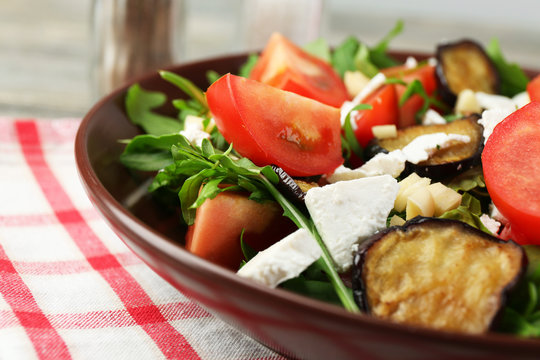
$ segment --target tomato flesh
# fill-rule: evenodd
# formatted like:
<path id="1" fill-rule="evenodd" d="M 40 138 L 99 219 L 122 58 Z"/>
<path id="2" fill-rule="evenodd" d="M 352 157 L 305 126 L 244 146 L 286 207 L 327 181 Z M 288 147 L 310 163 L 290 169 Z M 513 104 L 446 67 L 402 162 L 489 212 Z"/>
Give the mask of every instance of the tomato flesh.
<path id="1" fill-rule="evenodd" d="M 328 63 L 306 52 L 278 33 L 274 33 L 271 37 L 260 58 L 250 74 L 250 78 L 284 90 L 294 92 L 298 94 L 321 102 L 330 106 L 339 107 L 349 98 L 345 85 L 339 76 Z"/>
<path id="2" fill-rule="evenodd" d="M 357 139 L 361 146 L 365 147 L 374 136 L 372 130 L 372 126 L 398 124 L 399 113 L 398 106 L 398 100 L 395 87 L 394 85 L 385 85 L 377 90 L 365 100 L 361 102 L 371 105 L 373 109 L 358 111 L 353 120 L 355 124 L 353 128 Z"/>
<path id="3" fill-rule="evenodd" d="M 203 258 L 232 270 L 237 270 L 243 257 L 240 244 L 240 239 L 243 229 L 244 233 L 243 239 L 251 248 L 257 251 L 262 251 L 288 234 L 294 231 L 295 227 L 293 223 L 283 216 L 281 208 L 274 201 L 262 204 L 248 199 L 246 194 L 234 192 L 222 192 L 216 198 L 206 200 L 197 210 L 194 224 L 189 227 L 186 236 L 186 249 L 191 252 Z"/>
<path id="4" fill-rule="evenodd" d="M 527 86 L 527 91 L 530 97 L 531 101 L 540 101 L 540 75 L 537 75 L 534 79 L 529 82 Z"/>
<path id="5" fill-rule="evenodd" d="M 540 231 L 538 227 L 540 222 L 540 102 L 533 102 L 511 114 L 495 127 L 485 146 L 482 156 L 482 163 L 486 185 L 493 202 L 502 214 L 509 220 L 515 240 L 523 244 L 540 244 Z"/>
<path id="6" fill-rule="evenodd" d="M 424 64 L 412 69 L 408 68 L 403 65 L 385 69 L 382 72 L 388 77 L 393 77 L 401 79 L 408 84 L 415 80 L 419 80 L 422 84 L 427 95 L 431 96 L 437 88 L 436 80 L 435 67 L 428 64 Z M 406 101 L 403 105 L 399 107 L 399 119 L 398 126 L 401 128 L 416 125 L 416 115 L 424 104 L 424 100 L 419 95 L 415 94 Z M 399 84 L 396 87 L 398 102 L 406 90 L 406 86 Z"/>
<path id="7" fill-rule="evenodd" d="M 305 97 L 252 80 L 233 75 L 227 74 L 210 86 L 206 94 L 209 107 L 218 128 L 224 137 L 241 155 L 250 159 L 259 166 L 274 164 L 281 167 L 292 176 L 309 176 L 329 173 L 342 164 L 340 110 Z"/>

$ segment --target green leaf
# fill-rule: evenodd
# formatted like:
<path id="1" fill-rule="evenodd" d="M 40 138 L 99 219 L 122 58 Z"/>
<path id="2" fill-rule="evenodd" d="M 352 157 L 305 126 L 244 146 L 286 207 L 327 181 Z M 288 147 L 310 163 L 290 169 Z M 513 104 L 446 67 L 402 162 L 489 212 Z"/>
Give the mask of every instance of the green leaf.
<path id="1" fill-rule="evenodd" d="M 204 139 L 202 140 L 201 149 L 202 153 L 204 157 L 209 157 L 215 154 L 215 151 L 211 143 L 208 139 Z"/>
<path id="2" fill-rule="evenodd" d="M 260 57 L 256 54 L 250 54 L 247 59 L 245 63 L 240 67 L 238 75 L 247 78 L 249 78 L 250 74 L 252 70 L 256 64 L 259 58 Z"/>
<path id="3" fill-rule="evenodd" d="M 370 51 L 368 47 L 364 44 L 359 44 L 359 48 L 354 57 L 354 63 L 357 70 L 361 72 L 368 77 L 372 78 L 379 72 L 379 68 L 372 63 L 370 57 Z"/>
<path id="4" fill-rule="evenodd" d="M 299 294 L 325 302 L 337 305 L 341 304 L 340 300 L 333 288 L 332 284 L 326 281 L 310 280 L 303 277 L 297 277 L 284 282 L 280 286 L 280 287 Z"/>
<path id="5" fill-rule="evenodd" d="M 368 110 L 372 109 L 372 106 L 368 104 L 359 104 L 352 109 L 346 116 L 343 127 L 344 131 L 344 135 L 349 148 L 355 155 L 361 159 L 363 159 L 363 150 L 356 137 L 352 128 L 351 121 L 351 114 L 353 111 L 364 110 Z"/>
<path id="6" fill-rule="evenodd" d="M 212 179 L 205 184 L 203 186 L 196 200 L 190 207 L 191 209 L 195 209 L 199 207 L 203 204 L 205 200 L 214 198 L 220 193 L 227 189 L 218 187 L 225 178 L 226 177 L 220 176 L 222 177 L 217 177 Z"/>
<path id="7" fill-rule="evenodd" d="M 388 47 L 390 42 L 403 31 L 404 25 L 403 20 L 398 20 L 395 25 L 390 31 L 378 44 L 371 48 L 370 55 L 370 60 L 376 67 L 381 68 L 385 68 L 397 65 L 399 63 L 387 54 Z"/>
<path id="8" fill-rule="evenodd" d="M 143 171 L 152 171 L 159 170 L 169 165 L 174 161 L 171 152 L 171 147 L 179 142 L 181 135 L 177 134 L 168 134 L 159 136 L 149 135 L 140 135 L 131 139 L 120 156 L 120 160 L 123 165 L 131 168 Z"/>
<path id="9" fill-rule="evenodd" d="M 244 240 L 244 235 L 245 229 L 242 229 L 242 231 L 240 237 L 240 242 L 241 248 L 244 258 L 246 262 L 251 260 L 252 258 L 256 256 L 258 252 L 256 251 L 247 244 Z"/>
<path id="10" fill-rule="evenodd" d="M 483 175 L 482 167 L 478 166 L 473 168 L 472 168 L 459 175 L 450 181 L 447 186 L 456 191 L 460 191 L 465 192 L 470 191 L 476 188 L 486 189 L 486 187 Z"/>
<path id="11" fill-rule="evenodd" d="M 208 79 L 209 84 L 213 84 L 216 81 L 221 77 L 221 75 L 215 71 L 211 70 L 208 70 L 206 73 L 207 81 Z"/>
<path id="12" fill-rule="evenodd" d="M 310 54 L 315 56 L 319 58 L 328 63 L 330 63 L 331 59 L 331 53 L 330 48 L 327 42 L 324 38 L 320 38 L 313 41 L 305 45 L 304 45 L 303 49 Z"/>
<path id="13" fill-rule="evenodd" d="M 197 101 L 202 106 L 207 109 L 208 106 L 204 92 L 195 85 L 188 79 L 174 73 L 167 71 L 160 71 L 159 73 L 163 79 L 178 87 L 191 98 Z"/>
<path id="14" fill-rule="evenodd" d="M 147 134 L 158 135 L 176 133 L 183 130 L 183 123 L 174 118 L 155 113 L 153 110 L 160 107 L 166 102 L 167 98 L 163 93 L 157 92 L 147 91 L 141 88 L 139 84 L 134 84 L 128 89 L 125 100 L 125 106 L 128 117 L 132 123 L 141 127 Z"/>
<path id="15" fill-rule="evenodd" d="M 528 77 L 518 65 L 514 63 L 508 63 L 503 56 L 498 39 L 492 38 L 485 51 L 494 63 L 500 76 L 501 84 L 501 94 L 505 96 L 511 97 L 526 90 L 526 87 L 529 81 Z"/>
<path id="16" fill-rule="evenodd" d="M 334 51 L 331 57 L 331 63 L 333 67 L 339 75 L 343 78 L 345 71 L 356 71 L 355 56 L 360 44 L 358 40 L 354 37 L 350 36 L 343 41 Z"/>
<path id="17" fill-rule="evenodd" d="M 440 218 L 458 220 L 468 224 L 491 235 L 492 234 L 485 226 L 480 219 L 482 213 L 480 201 L 472 196 L 468 193 L 464 193 L 462 197 L 461 205 L 457 208 L 446 212 L 441 215 Z"/>

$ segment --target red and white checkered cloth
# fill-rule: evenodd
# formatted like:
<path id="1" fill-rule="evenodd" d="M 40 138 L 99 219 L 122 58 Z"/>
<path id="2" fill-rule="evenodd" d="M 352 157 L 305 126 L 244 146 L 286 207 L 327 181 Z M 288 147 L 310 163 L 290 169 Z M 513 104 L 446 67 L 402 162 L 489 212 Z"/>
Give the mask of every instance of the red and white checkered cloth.
<path id="1" fill-rule="evenodd" d="M 159 277 L 135 256 L 108 227 L 90 203 L 80 183 L 75 164 L 73 146 L 79 121 L 75 119 L 47 120 L 0 118 L 0 359 L 213 359 L 281 359 L 278 355 L 226 325 L 189 300 Z"/>

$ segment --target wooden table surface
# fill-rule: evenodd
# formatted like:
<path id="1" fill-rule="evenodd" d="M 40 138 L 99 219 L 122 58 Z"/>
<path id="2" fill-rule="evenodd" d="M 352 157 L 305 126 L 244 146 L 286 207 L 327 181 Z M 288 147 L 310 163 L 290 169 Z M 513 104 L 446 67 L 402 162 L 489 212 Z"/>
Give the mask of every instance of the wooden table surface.
<path id="1" fill-rule="evenodd" d="M 25 0 L 0 0 L 0 116 L 67 117 L 82 117 L 96 100 L 91 90 L 91 41 L 90 26 L 91 0 L 49 0 L 45 1 Z M 397 18 L 405 19 L 405 32 L 391 44 L 400 49 L 409 48 L 432 51 L 435 43 L 443 39 L 454 39 L 462 37 L 471 37 L 487 43 L 492 36 L 498 37 L 508 58 L 530 67 L 540 67 L 540 22 L 531 20 L 532 14 L 538 14 L 538 2 L 531 0 L 498 6 L 496 10 L 482 11 L 479 5 L 492 3 L 479 1 L 476 10 L 463 1 L 454 1 L 456 11 L 441 8 L 440 2 L 413 1 L 411 6 L 405 7 L 396 0 L 377 5 L 367 1 L 337 0 L 325 0 L 321 34 L 335 44 L 350 34 L 357 36 L 368 44 L 372 44 L 383 36 L 393 25 Z M 184 45 L 177 61 L 185 61 L 225 53 L 245 50 L 239 38 L 242 31 L 242 0 L 185 0 L 183 10 L 185 14 Z M 425 9 L 414 11 L 414 5 Z M 477 16 L 470 16 L 475 10 Z"/>

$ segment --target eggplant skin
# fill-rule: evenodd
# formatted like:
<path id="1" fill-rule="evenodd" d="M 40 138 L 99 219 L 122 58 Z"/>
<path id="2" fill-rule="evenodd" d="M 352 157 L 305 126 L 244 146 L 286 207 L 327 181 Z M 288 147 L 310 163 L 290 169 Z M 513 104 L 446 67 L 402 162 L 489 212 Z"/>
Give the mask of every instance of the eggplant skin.
<path id="1" fill-rule="evenodd" d="M 450 105 L 454 104 L 460 91 L 467 89 L 495 94 L 499 92 L 500 84 L 500 76 L 493 62 L 480 44 L 470 39 L 464 39 L 438 45 L 436 51 L 437 65 L 435 71 L 438 91 L 444 101 Z"/>
<path id="2" fill-rule="evenodd" d="M 514 290 L 526 271 L 528 260 L 522 247 L 511 241 L 505 242 L 459 221 L 446 219 L 417 217 L 400 226 L 392 227 L 378 233 L 362 244 L 355 255 L 352 278 L 354 298 L 360 308 L 376 317 L 410 325 L 454 332 L 476 334 L 484 333 L 493 327 L 510 291 Z"/>
<path id="3" fill-rule="evenodd" d="M 470 142 L 466 144 L 459 143 L 448 148 L 440 150 L 428 159 L 417 164 L 406 162 L 404 170 L 400 176 L 405 177 L 414 172 L 423 177 L 428 177 L 435 181 L 442 181 L 465 171 L 481 163 L 481 155 L 484 147 L 483 128 L 477 121 L 481 117 L 477 114 L 473 114 L 446 124 L 425 126 L 421 125 L 412 126 L 398 130 L 398 134 L 396 138 L 383 139 L 373 139 L 368 146 L 366 151 L 370 156 L 374 156 L 378 152 L 389 152 L 397 149 L 401 149 L 411 142 L 415 138 L 422 135 L 439 132 L 443 132 L 449 134 L 457 134 L 469 136 Z"/>

